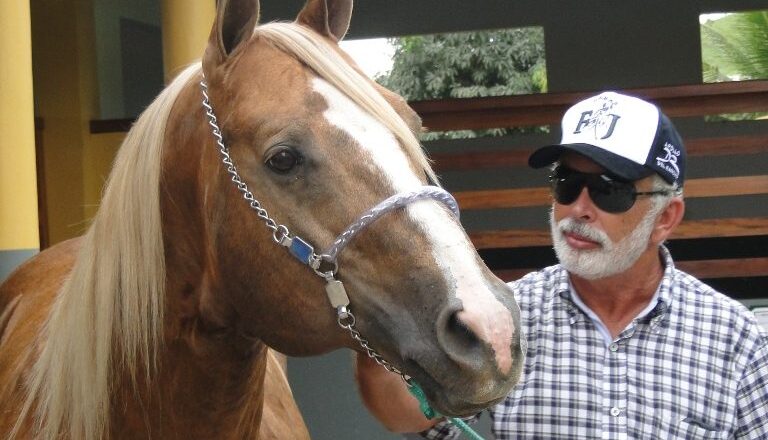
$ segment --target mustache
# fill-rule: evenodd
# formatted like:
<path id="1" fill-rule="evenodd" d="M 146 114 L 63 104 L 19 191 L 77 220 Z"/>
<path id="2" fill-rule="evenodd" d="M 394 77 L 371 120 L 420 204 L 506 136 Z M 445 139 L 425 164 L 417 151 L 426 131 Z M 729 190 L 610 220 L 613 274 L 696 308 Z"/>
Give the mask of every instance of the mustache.
<path id="1" fill-rule="evenodd" d="M 562 235 L 568 233 L 581 236 L 595 242 L 603 246 L 610 244 L 610 240 L 606 233 L 587 224 L 576 221 L 571 218 L 564 218 L 557 223 L 557 228 Z"/>

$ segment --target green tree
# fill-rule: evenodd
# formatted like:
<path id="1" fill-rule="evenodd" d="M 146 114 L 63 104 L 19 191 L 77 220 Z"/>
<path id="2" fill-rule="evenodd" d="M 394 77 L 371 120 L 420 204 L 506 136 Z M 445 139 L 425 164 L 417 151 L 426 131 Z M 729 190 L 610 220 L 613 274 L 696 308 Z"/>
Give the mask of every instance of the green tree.
<path id="1" fill-rule="evenodd" d="M 768 11 L 750 11 L 752 12 L 734 13 L 728 14 L 720 19 L 709 21 L 701 25 L 703 76 L 704 82 L 714 82 L 738 80 L 761 79 L 768 79 Z"/>
<path id="2" fill-rule="evenodd" d="M 749 12 L 727 14 L 723 17 L 716 20 L 707 21 L 701 25 L 702 69 L 704 82 L 718 82 L 739 80 L 768 79 L 768 11 L 753 11 Z M 713 116 L 706 119 L 711 120 L 749 120 L 761 118 L 765 118 L 768 114 L 764 113 L 741 113 Z"/>
<path id="3" fill-rule="evenodd" d="M 403 37 L 389 40 L 395 47 L 392 71 L 376 78 L 379 83 L 399 93 L 409 100 L 482 97 L 545 92 L 547 88 L 543 29 L 535 27 Z M 433 132 L 425 134 L 424 139 L 429 140 L 441 138 L 463 138 L 492 135 L 497 136 L 516 132 L 542 130 L 539 128 L 500 128 L 480 131 L 465 130 L 441 133 Z"/>

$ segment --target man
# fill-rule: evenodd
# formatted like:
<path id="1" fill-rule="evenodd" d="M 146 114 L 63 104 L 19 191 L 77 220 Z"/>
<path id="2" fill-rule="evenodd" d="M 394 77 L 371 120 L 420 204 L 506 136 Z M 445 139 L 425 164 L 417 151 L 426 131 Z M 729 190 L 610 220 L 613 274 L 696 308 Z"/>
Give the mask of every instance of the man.
<path id="1" fill-rule="evenodd" d="M 563 116 L 561 144 L 542 147 L 529 156 L 529 164 L 536 169 L 552 165 L 550 180 L 554 199 L 550 217 L 553 243 L 560 264 L 529 274 L 510 285 L 521 308 L 521 316 L 528 343 L 526 363 L 520 381 L 504 401 L 490 409 L 496 439 L 636 439 L 678 439 L 729 438 L 768 439 L 768 334 L 756 324 L 753 314 L 738 303 L 676 268 L 664 244 L 685 213 L 682 195 L 686 157 L 683 143 L 669 119 L 655 106 L 637 98 L 608 91 L 575 104 Z M 402 382 L 360 355 L 356 368 L 361 393 L 369 409 L 392 431 L 421 433 L 428 438 L 458 438 L 458 431 L 444 421 L 424 419 Z"/>

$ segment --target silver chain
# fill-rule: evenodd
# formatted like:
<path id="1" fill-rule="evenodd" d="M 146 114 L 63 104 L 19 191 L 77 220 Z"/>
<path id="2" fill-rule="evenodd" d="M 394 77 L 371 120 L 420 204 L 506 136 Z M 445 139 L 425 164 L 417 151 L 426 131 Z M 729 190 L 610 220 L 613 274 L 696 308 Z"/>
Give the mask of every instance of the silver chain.
<path id="1" fill-rule="evenodd" d="M 273 239 L 276 243 L 280 244 L 284 238 L 289 237 L 290 233 L 287 227 L 278 223 L 270 217 L 267 211 L 255 197 L 237 171 L 230 154 L 229 148 L 224 144 L 222 132 L 218 125 L 217 120 L 210 102 L 207 85 L 203 79 L 200 82 L 203 98 L 202 104 L 206 111 L 213 134 L 216 139 L 219 151 L 222 156 L 222 161 L 226 166 L 226 170 L 231 176 L 232 181 L 243 194 L 243 198 L 247 201 L 250 207 L 256 212 L 257 216 L 265 221 L 265 226 L 271 230 Z"/>
<path id="2" fill-rule="evenodd" d="M 339 326 L 349 331 L 352 338 L 358 342 L 361 347 L 365 350 L 367 355 L 379 365 L 391 372 L 398 375 L 408 384 L 410 380 L 410 377 L 389 362 L 374 349 L 369 344 L 368 340 L 363 337 L 354 327 L 355 323 L 355 317 L 351 312 L 347 311 L 347 316 L 343 317 L 339 316 L 337 320 Z"/>

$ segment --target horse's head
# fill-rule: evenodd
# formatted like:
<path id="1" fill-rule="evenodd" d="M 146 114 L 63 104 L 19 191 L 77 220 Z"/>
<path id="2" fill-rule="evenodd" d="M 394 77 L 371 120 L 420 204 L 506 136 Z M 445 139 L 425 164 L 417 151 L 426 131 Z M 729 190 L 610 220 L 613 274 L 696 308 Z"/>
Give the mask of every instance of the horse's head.
<path id="1" fill-rule="evenodd" d="M 367 79 L 337 45 L 347 30 L 352 8 L 351 0 L 309 0 L 294 24 L 278 23 L 257 26 L 259 3 L 253 0 L 219 0 L 216 20 L 202 65 L 208 91 L 226 146 L 240 176 L 266 213 L 251 208 L 223 165 L 210 130 L 190 130 L 189 140 L 204 144 L 201 154 L 176 157 L 177 165 L 194 171 L 199 219 L 207 248 L 200 271 L 204 288 L 199 296 L 199 307 L 210 325 L 231 328 L 291 355 L 312 355 L 344 346 L 360 350 L 359 344 L 337 325 L 337 316 L 325 292 L 325 281 L 275 242 L 286 230 L 266 227 L 265 216 L 314 245 L 318 253 L 330 247 L 336 237 L 367 210 L 394 194 L 420 188 L 435 178 L 415 136 L 421 128 L 419 118 L 403 99 Z M 419 200 L 389 213 L 360 232 L 338 255 L 336 278 L 344 283 L 358 330 L 387 360 L 420 383 L 437 409 L 447 414 L 467 414 L 502 399 L 519 376 L 522 361 L 519 313 L 510 290 L 485 267 L 453 213 L 437 200 Z"/>

